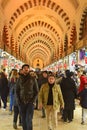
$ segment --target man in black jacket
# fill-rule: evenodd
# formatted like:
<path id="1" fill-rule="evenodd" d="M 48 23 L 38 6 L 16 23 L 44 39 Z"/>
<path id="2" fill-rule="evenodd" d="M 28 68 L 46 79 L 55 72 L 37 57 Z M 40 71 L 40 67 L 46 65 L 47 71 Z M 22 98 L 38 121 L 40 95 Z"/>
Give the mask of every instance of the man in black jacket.
<path id="1" fill-rule="evenodd" d="M 34 104 L 36 103 L 36 99 L 38 94 L 38 87 L 36 79 L 29 74 L 29 65 L 27 64 L 25 64 L 22 66 L 23 74 L 21 74 L 17 82 L 16 92 L 17 96 L 17 98 L 18 102 L 21 115 L 22 119 L 22 124 L 23 130 L 33 130 L 32 122 L 34 110 Z"/>

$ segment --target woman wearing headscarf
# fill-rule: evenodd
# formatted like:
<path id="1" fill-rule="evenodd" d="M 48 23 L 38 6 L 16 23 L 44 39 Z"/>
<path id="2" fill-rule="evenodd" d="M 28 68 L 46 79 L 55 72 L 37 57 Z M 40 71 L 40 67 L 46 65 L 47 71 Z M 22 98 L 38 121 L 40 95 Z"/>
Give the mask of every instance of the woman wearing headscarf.
<path id="1" fill-rule="evenodd" d="M 71 71 L 67 70 L 65 72 L 66 77 L 63 78 L 60 85 L 61 86 L 61 90 L 63 95 L 64 103 L 63 118 L 64 122 L 68 122 L 66 121 L 71 122 L 73 119 L 73 112 L 75 108 L 75 99 L 77 95 L 77 93 L 75 83 L 73 79 L 72 80 L 70 72 Z"/>

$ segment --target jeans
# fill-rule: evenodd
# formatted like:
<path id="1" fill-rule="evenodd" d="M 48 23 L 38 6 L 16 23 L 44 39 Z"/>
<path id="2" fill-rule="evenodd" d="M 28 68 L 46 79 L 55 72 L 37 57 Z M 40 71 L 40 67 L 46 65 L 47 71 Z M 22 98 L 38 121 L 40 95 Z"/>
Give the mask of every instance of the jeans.
<path id="1" fill-rule="evenodd" d="M 12 91 L 10 91 L 10 111 L 14 110 L 13 109 L 13 106 L 14 96 Z"/>
<path id="2" fill-rule="evenodd" d="M 6 109 L 7 105 L 7 96 L 5 95 L 1 95 L 1 99 L 2 99 L 4 106 L 2 107 Z"/>
<path id="3" fill-rule="evenodd" d="M 34 107 L 33 103 L 23 104 L 22 102 L 19 107 L 20 108 L 20 112 L 22 120 L 22 124 L 23 130 L 33 130 L 32 122 L 34 111 Z"/>
<path id="4" fill-rule="evenodd" d="M 16 123 L 17 123 L 18 117 L 19 115 L 19 124 L 21 124 L 21 119 L 20 115 L 19 108 L 18 106 L 14 106 L 14 113 L 13 122 Z"/>

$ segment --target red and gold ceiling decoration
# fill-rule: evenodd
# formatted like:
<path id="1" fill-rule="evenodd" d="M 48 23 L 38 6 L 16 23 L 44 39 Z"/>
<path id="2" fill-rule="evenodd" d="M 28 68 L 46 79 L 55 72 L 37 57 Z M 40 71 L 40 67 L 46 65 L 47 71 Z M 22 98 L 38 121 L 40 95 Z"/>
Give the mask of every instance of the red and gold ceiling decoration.
<path id="1" fill-rule="evenodd" d="M 82 17 L 85 12 L 87 12 L 87 4 L 86 0 L 83 1 L 79 0 L 0 0 L 0 13 L 3 22 L 0 22 L 0 24 L 2 32 L 2 38 L 3 43 L 2 47 L 0 42 L 1 47 L 16 57 L 24 62 L 29 63 L 31 67 L 38 68 L 36 67 L 42 68 L 52 63 L 56 60 L 60 59 L 63 54 L 64 50 L 64 44 L 68 43 L 66 44 L 68 50 L 68 47 L 74 44 L 73 42 L 73 38 L 76 43 L 79 39 L 81 25 L 80 22 L 82 21 Z M 67 42 L 65 42 L 65 36 L 67 36 Z"/>

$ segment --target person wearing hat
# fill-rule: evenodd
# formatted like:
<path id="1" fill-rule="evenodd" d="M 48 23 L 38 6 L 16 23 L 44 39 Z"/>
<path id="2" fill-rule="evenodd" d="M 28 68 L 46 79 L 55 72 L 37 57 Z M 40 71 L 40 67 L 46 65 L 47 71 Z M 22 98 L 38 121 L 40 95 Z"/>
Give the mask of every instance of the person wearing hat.
<path id="1" fill-rule="evenodd" d="M 82 108 L 82 120 L 81 124 L 84 125 L 86 120 L 87 114 L 87 80 L 84 84 L 84 89 L 80 92 L 78 93 L 78 97 L 80 97 L 80 104 Z"/>
<path id="2" fill-rule="evenodd" d="M 38 96 L 38 103 L 39 109 L 43 109 L 41 108 L 44 107 L 46 111 L 46 115 L 47 119 L 48 130 L 57 130 L 57 113 L 60 109 L 60 107 L 62 108 L 64 107 L 64 103 L 62 93 L 59 85 L 57 83 L 56 85 L 55 78 L 54 74 L 50 74 L 49 76 L 48 74 L 48 82 L 42 85 Z"/>
<path id="3" fill-rule="evenodd" d="M 22 120 L 22 124 L 23 130 L 33 130 L 33 126 L 32 122 L 34 111 L 34 107 L 35 107 L 34 105 L 36 102 L 37 97 L 38 93 L 38 87 L 37 82 L 35 78 L 36 77 L 31 76 L 29 72 L 30 71 L 29 68 L 30 68 L 28 64 L 24 64 L 22 67 L 22 73 L 19 77 L 18 81 L 17 82 L 16 91 L 17 99 L 19 106 L 20 111 Z"/>

